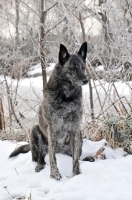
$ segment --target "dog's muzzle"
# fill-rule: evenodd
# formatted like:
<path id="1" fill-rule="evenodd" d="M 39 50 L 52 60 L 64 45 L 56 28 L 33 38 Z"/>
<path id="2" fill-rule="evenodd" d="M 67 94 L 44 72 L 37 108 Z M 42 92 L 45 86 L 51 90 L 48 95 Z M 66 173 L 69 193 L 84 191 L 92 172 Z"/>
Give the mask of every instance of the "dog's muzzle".
<path id="1" fill-rule="evenodd" d="M 88 79 L 86 78 L 82 80 L 83 84 L 87 84 L 88 83 Z"/>

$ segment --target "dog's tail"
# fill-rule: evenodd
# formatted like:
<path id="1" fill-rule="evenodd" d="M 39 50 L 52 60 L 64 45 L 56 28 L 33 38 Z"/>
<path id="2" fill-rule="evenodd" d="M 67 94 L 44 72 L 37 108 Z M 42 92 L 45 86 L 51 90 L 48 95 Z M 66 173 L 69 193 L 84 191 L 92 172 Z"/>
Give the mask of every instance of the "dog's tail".
<path id="1" fill-rule="evenodd" d="M 14 157 L 21 153 L 28 153 L 30 150 L 30 144 L 25 144 L 27 145 L 23 145 L 19 147 L 10 154 L 9 158 Z"/>

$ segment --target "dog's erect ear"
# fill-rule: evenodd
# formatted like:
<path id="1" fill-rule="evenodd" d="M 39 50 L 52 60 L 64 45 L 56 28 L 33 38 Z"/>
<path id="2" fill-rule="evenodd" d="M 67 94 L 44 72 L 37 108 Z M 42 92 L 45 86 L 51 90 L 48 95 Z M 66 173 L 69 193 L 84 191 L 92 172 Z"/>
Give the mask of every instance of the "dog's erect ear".
<path id="1" fill-rule="evenodd" d="M 68 59 L 70 55 L 67 50 L 65 46 L 62 44 L 60 44 L 59 58 L 59 61 L 61 65 L 64 65 L 67 60 Z"/>
<path id="2" fill-rule="evenodd" d="M 87 42 L 84 42 L 81 46 L 78 52 L 78 56 L 79 54 L 85 61 L 87 54 Z"/>

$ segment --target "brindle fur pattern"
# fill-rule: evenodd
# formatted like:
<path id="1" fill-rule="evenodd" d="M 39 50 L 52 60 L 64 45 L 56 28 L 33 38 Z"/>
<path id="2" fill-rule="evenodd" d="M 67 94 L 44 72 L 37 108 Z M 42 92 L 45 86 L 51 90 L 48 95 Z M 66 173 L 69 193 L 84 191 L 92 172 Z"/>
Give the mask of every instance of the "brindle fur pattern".
<path id="1" fill-rule="evenodd" d="M 85 69 L 86 65 L 85 61 L 87 53 L 87 44 L 86 42 L 81 45 L 79 52 L 75 54 L 69 54 L 65 46 L 60 44 L 59 61 L 56 65 L 50 78 L 45 88 L 44 94 L 44 98 L 40 106 L 39 111 L 39 124 L 33 128 L 31 135 L 30 147 L 32 154 L 32 160 L 37 162 L 37 165 L 34 171 L 38 172 L 44 168 L 45 163 L 44 158 L 49 151 L 50 169 L 50 177 L 59 180 L 61 176 L 58 170 L 55 153 L 62 153 L 73 157 L 73 175 L 77 175 L 80 173 L 79 166 L 79 160 L 82 150 L 82 137 L 80 131 L 80 125 L 82 118 L 82 90 L 81 86 L 88 82 L 87 78 L 85 74 Z"/>

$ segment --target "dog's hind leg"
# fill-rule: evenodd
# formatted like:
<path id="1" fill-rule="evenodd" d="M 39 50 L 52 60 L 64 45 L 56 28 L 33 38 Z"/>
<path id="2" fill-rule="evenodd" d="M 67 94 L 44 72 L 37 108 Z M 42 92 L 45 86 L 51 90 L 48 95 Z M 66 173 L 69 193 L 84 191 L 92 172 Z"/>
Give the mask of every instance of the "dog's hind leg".
<path id="1" fill-rule="evenodd" d="M 32 130 L 30 140 L 30 145 L 32 156 L 32 161 L 38 162 L 38 146 L 37 148 L 38 144 L 37 146 L 38 142 L 38 128 L 36 125 Z"/>
<path id="2" fill-rule="evenodd" d="M 44 158 L 39 152 L 37 165 L 35 168 L 35 171 L 38 172 L 39 172 L 43 169 L 45 164 Z"/>
<path id="3" fill-rule="evenodd" d="M 44 167 L 45 163 L 44 159 L 46 154 L 48 153 L 48 143 L 46 139 L 42 134 L 38 126 L 35 126 L 32 131 L 31 136 L 31 144 L 32 160 L 36 162 L 37 162 L 37 167 L 36 165 L 35 171 L 37 172 L 41 171 Z"/>

